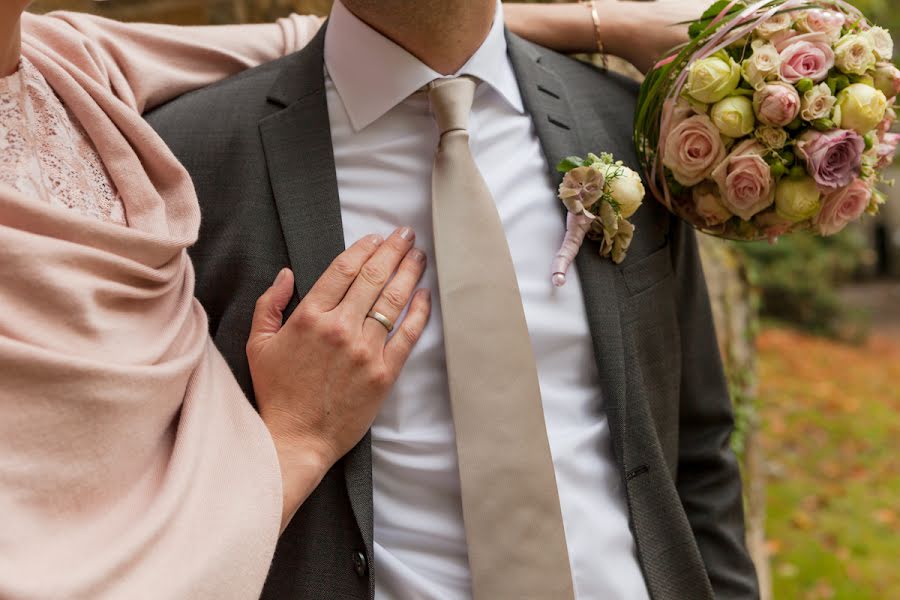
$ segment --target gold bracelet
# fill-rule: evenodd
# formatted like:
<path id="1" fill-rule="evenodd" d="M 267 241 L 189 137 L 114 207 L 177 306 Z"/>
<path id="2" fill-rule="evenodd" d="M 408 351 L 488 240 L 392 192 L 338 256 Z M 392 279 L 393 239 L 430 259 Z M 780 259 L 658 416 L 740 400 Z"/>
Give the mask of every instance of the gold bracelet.
<path id="1" fill-rule="evenodd" d="M 604 70 L 608 70 L 609 66 L 608 56 L 606 52 L 601 33 L 601 22 L 596 0 L 582 0 L 582 4 L 589 7 L 591 12 L 595 33 L 595 38 L 597 51 L 600 56 L 601 64 Z"/>

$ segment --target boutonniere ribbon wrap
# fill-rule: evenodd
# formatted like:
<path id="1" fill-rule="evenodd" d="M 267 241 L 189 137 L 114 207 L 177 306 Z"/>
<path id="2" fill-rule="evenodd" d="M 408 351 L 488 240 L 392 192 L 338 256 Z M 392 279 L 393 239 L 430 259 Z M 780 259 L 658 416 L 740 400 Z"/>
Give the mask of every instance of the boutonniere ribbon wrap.
<path id="1" fill-rule="evenodd" d="M 600 241 L 600 255 L 611 259 L 616 264 L 621 263 L 625 258 L 635 232 L 635 227 L 629 220 L 642 205 L 645 195 L 645 190 L 640 176 L 608 153 L 599 155 L 588 154 L 587 158 L 568 157 L 558 165 L 557 170 L 565 175 L 559 189 L 559 197 L 568 211 L 565 239 L 552 265 L 552 283 L 558 287 L 565 285 L 567 273 L 586 238 Z"/>

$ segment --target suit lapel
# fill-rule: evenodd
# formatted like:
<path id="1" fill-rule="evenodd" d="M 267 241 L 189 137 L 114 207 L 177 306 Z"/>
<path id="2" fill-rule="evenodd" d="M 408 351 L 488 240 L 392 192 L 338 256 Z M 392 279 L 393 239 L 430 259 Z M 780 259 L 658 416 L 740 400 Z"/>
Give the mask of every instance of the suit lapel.
<path id="1" fill-rule="evenodd" d="M 269 102 L 280 109 L 259 123 L 270 180 L 291 265 L 296 277 L 296 287 L 299 298 L 303 298 L 331 263 L 345 248 L 341 213 L 324 77 L 324 44 L 325 26 L 303 52 L 293 56 L 269 93 Z M 348 494 L 369 555 L 368 560 L 372 562 L 373 526 L 371 452 L 371 439 L 368 433 L 361 443 L 343 459 Z"/>
<path id="2" fill-rule="evenodd" d="M 611 261 L 600 257 L 596 243 L 587 241 L 579 254 L 576 263 L 583 290 L 587 314 L 600 376 L 605 408 L 610 426 L 615 454 L 622 464 L 625 432 L 626 385 L 623 344 L 616 288 L 617 270 Z M 509 54 L 515 71 L 526 108 L 533 118 L 537 134 L 550 167 L 553 180 L 558 186 L 563 176 L 556 172 L 555 166 L 563 157 L 603 151 L 615 147 L 602 130 L 597 139 L 585 140 L 578 127 L 579 120 L 574 112 L 564 84 L 555 74 L 541 64 L 541 50 L 512 34 L 508 34 Z M 561 207 L 563 223 L 565 219 L 565 210 Z"/>
<path id="3" fill-rule="evenodd" d="M 282 73 L 269 95 L 269 101 L 282 109 L 260 121 L 260 129 L 273 192 L 292 267 L 296 275 L 297 292 L 302 299 L 328 266 L 345 248 L 323 70 L 324 35 L 320 34 Z"/>

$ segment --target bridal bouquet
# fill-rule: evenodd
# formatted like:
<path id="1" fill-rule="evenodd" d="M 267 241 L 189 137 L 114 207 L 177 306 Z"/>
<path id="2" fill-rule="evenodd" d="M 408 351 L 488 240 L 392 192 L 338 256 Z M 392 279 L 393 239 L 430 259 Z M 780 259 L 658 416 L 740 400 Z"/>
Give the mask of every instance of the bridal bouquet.
<path id="1" fill-rule="evenodd" d="M 893 105 L 900 93 L 900 71 L 892 64 L 893 42 L 888 30 L 870 24 L 857 9 L 840 0 L 772 0 L 752 2 L 721 0 L 690 27 L 691 41 L 652 69 L 642 87 L 635 130 L 637 150 L 651 191 L 674 213 L 698 229 L 720 237 L 743 240 L 770 239 L 795 231 L 807 231 L 832 236 L 865 213 L 876 214 L 886 198 L 876 187 L 882 180 L 880 171 L 892 162 L 900 136 L 889 132 L 897 116 Z"/>

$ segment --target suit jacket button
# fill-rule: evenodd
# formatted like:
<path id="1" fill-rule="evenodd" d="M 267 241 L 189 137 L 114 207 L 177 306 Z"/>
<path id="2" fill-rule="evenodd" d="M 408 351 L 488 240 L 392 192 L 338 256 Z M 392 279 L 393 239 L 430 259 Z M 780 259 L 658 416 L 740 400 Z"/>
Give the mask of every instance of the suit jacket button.
<path id="1" fill-rule="evenodd" d="M 355 571 L 359 577 L 364 577 L 367 573 L 368 568 L 366 556 L 363 552 L 356 552 L 353 557 L 353 562 Z"/>

